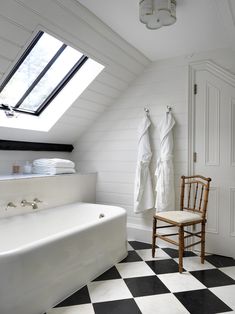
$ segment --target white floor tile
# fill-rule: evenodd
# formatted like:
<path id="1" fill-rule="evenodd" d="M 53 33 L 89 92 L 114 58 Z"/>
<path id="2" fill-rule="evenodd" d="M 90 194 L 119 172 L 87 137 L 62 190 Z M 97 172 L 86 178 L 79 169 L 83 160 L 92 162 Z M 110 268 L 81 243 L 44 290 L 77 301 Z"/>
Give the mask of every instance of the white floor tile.
<path id="1" fill-rule="evenodd" d="M 131 262 L 127 263 L 120 263 L 116 265 L 116 267 L 122 277 L 123 278 L 127 278 L 138 277 L 155 275 L 155 274 L 148 265 L 144 262 Z"/>
<path id="2" fill-rule="evenodd" d="M 158 240 L 157 243 L 156 243 L 159 248 L 171 248 L 176 249 L 176 246 L 174 245 L 170 245 L 169 243 L 169 246 L 167 242 L 167 245 L 165 241 L 159 242 Z"/>
<path id="3" fill-rule="evenodd" d="M 197 250 L 193 250 L 193 252 L 199 256 L 201 255 L 200 249 L 199 251 Z M 213 255 L 211 254 L 213 253 L 209 253 L 205 252 L 205 256 Z"/>
<path id="4" fill-rule="evenodd" d="M 155 295 L 135 298 L 135 300 L 142 313 L 143 314 L 182 314 L 189 313 L 173 294 L 161 294 L 159 295 Z"/>
<path id="5" fill-rule="evenodd" d="M 231 285 L 229 286 L 224 286 L 211 288 L 208 290 L 210 290 L 226 304 L 232 309 L 235 310 L 235 285 Z"/>
<path id="6" fill-rule="evenodd" d="M 90 296 L 92 302 L 103 302 L 107 301 L 123 299 L 132 298 L 132 296 L 124 281 L 121 279 L 117 279 L 113 280 L 99 281 L 91 282 L 88 286 L 88 288 Z"/>
<path id="7" fill-rule="evenodd" d="M 227 267 L 219 268 L 220 270 L 221 271 L 225 273 L 225 274 L 229 276 L 235 280 L 235 266 L 229 266 L 231 267 Z"/>
<path id="8" fill-rule="evenodd" d="M 134 250 L 132 246 L 128 243 L 127 244 L 127 250 L 129 251 Z"/>
<path id="9" fill-rule="evenodd" d="M 47 314 L 95 314 L 92 304 L 83 304 L 81 305 L 71 306 L 67 307 L 55 308 L 48 311 L 47 310 Z"/>
<path id="10" fill-rule="evenodd" d="M 160 248 L 168 248 L 177 249 L 176 245 L 171 244 L 165 241 L 158 238 L 156 241 L 156 245 Z"/>
<path id="11" fill-rule="evenodd" d="M 183 268 L 188 271 L 195 271 L 199 270 L 212 269 L 217 268 L 208 262 L 206 260 L 203 265 L 202 262 L 201 264 L 200 257 L 196 256 L 195 256 L 191 257 L 184 257 L 183 260 Z M 174 259 L 178 264 L 178 258 Z"/>
<path id="12" fill-rule="evenodd" d="M 157 248 L 155 252 L 155 258 L 152 258 L 152 251 L 151 249 L 139 250 L 136 251 L 141 258 L 145 261 L 157 260 L 166 259 L 172 258 L 170 256 L 161 249 L 159 248 Z"/>
<path id="13" fill-rule="evenodd" d="M 158 275 L 158 276 L 161 280 L 171 292 L 175 293 L 176 292 L 187 291 L 191 290 L 204 289 L 206 288 L 202 283 L 189 273 L 181 273 L 183 274 L 177 273 L 170 273 L 166 274 Z"/>

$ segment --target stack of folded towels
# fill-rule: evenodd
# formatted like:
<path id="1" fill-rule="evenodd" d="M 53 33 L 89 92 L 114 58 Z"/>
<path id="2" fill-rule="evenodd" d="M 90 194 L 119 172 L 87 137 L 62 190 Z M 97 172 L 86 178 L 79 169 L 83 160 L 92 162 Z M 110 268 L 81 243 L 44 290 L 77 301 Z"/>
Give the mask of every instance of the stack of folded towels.
<path id="1" fill-rule="evenodd" d="M 42 158 L 41 159 L 37 159 L 33 161 L 33 173 L 38 174 L 52 175 L 61 174 L 66 174 L 75 173 L 75 165 L 73 161 L 64 159 L 54 158 L 50 159 Z"/>

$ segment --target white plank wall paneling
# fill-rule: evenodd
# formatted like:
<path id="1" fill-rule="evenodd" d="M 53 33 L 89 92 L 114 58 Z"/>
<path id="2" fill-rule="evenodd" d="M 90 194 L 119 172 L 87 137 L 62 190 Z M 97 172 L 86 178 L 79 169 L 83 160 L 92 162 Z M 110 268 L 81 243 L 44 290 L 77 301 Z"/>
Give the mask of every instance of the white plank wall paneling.
<path id="1" fill-rule="evenodd" d="M 182 57 L 150 64 L 149 60 L 126 42 L 75 0 L 9 0 L 0 2 L 0 58 L 0 76 L 3 80 L 4 75 L 38 26 L 41 25 L 50 32 L 58 36 L 66 42 L 106 66 L 105 69 L 48 133 L 40 132 L 31 132 L 0 128 L 1 138 L 23 140 L 65 143 L 73 143 L 79 140 L 72 155 L 64 154 L 59 155 L 75 159 L 78 165 L 78 169 L 82 171 L 98 171 L 97 202 L 120 205 L 128 210 L 129 221 L 149 226 L 151 212 L 144 215 L 133 215 L 133 193 L 137 147 L 137 127 L 143 115 L 143 107 L 149 107 L 152 121 L 151 138 L 153 150 L 152 174 L 154 174 L 159 148 L 157 125 L 165 111 L 167 105 L 172 105 L 177 124 L 174 130 L 175 149 L 174 154 L 176 191 L 179 191 L 179 176 L 187 172 L 187 154 L 188 134 L 187 117 L 188 85 L 187 66 L 190 61 L 209 58 L 220 64 L 231 71 L 235 72 L 234 54 L 224 50 L 197 55 L 189 60 Z M 0 171 L 9 172 L 12 162 L 17 161 L 21 162 L 43 156 L 55 156 L 42 153 L 22 152 L 0 152 L 1 167 Z"/>
<path id="2" fill-rule="evenodd" d="M 150 110 L 150 116 L 152 121 L 151 132 L 151 140 L 153 152 L 151 167 L 152 178 L 155 185 L 155 178 L 154 174 L 157 160 L 159 153 L 159 136 L 157 128 L 159 122 L 165 113 L 167 105 L 172 105 L 174 115 L 176 122 L 174 129 L 174 160 L 175 174 L 176 208 L 179 208 L 180 175 L 187 174 L 188 168 L 188 75 L 188 61 L 182 57 L 165 61 L 152 63 L 129 87 L 115 103 L 106 109 L 103 113 L 87 131 L 81 136 L 76 145 L 74 153 L 72 155 L 74 160 L 78 163 L 78 167 L 86 171 L 98 171 L 97 184 L 97 190 L 96 194 L 97 202 L 122 206 L 127 210 L 129 223 L 150 230 L 152 222 L 152 211 L 142 214 L 134 215 L 133 208 L 133 197 L 135 173 L 137 153 L 137 128 L 144 114 L 143 108 L 147 106 Z M 212 58 L 219 64 L 229 66 L 231 70 L 235 72 L 235 65 L 231 53 L 220 51 L 196 56 L 189 61 Z M 228 56 L 231 63 L 228 64 Z"/>
<path id="3" fill-rule="evenodd" d="M 131 84 L 129 88 L 112 106 L 107 108 L 88 131 L 81 136 L 76 146 L 73 154 L 73 158 L 78 163 L 78 167 L 90 171 L 98 171 L 97 184 L 97 202 L 102 203 L 113 204 L 124 207 L 128 213 L 128 221 L 132 223 L 136 223 L 150 227 L 152 220 L 151 218 L 152 212 L 145 214 L 135 215 L 133 212 L 133 198 L 134 182 L 137 152 L 137 128 L 144 114 L 143 108 L 147 106 L 150 110 L 150 116 L 152 121 L 151 134 L 151 139 L 153 152 L 153 156 L 151 168 L 151 173 L 154 174 L 156 164 L 159 153 L 159 137 L 157 127 L 158 123 L 165 113 L 167 105 L 172 104 L 173 110 L 177 124 L 174 130 L 174 135 L 175 145 L 174 154 L 176 185 L 178 192 L 179 180 L 179 176 L 187 172 L 187 65 L 161 68 L 152 63 L 145 71 L 142 75 Z M 155 182 L 154 175 L 152 175 L 153 182 Z"/>
<path id="4" fill-rule="evenodd" d="M 47 142 L 68 143 L 73 144 L 79 137 L 97 118 L 100 114 L 118 98 L 129 85 L 131 81 L 137 77 L 149 63 L 149 60 L 126 42 L 75 0 L 59 1 L 61 0 L 44 0 L 40 1 L 28 0 L 9 0 L 0 2 L 0 83 L 32 37 L 33 33 L 40 27 L 57 36 L 63 40 L 68 44 L 74 47 L 103 64 L 105 68 L 102 72 L 81 96 L 65 113 L 49 132 L 39 132 L 6 128 L 0 128 L 1 138 L 4 139 Z M 3 152 L 3 156 L 9 155 L 11 158 L 0 157 L 1 160 L 0 173 L 4 173 L 9 171 L 12 153 L 8 152 Z M 19 160 L 31 160 L 32 154 L 27 152 L 19 152 L 19 156 L 14 157 Z M 41 156 L 47 156 L 47 154 L 37 154 Z M 59 152 L 56 156 L 63 156 Z M 33 156 L 37 156 L 36 152 Z"/>
<path id="5" fill-rule="evenodd" d="M 116 100 L 119 96 L 128 86 L 130 82 L 138 76 L 150 61 L 126 42 L 75 0 L 68 1 L 50 0 L 35 1 L 33 0 L 9 0 L 0 2 L 0 75 L 3 79 L 5 74 L 15 61 L 17 55 L 21 54 L 21 49 L 26 45 L 35 30 L 41 26 L 45 29 L 54 34 L 66 42 L 104 65 L 105 69 L 73 105 L 72 108 L 77 108 L 77 113 L 73 112 L 72 115 L 76 118 L 80 116 L 80 109 L 83 102 L 82 120 L 88 120 L 88 124 L 93 122 L 104 109 Z M 64 117 L 71 114 L 69 109 L 60 120 L 59 123 L 60 127 L 64 129 L 64 139 L 70 143 L 79 137 L 84 128 L 75 128 L 75 133 L 73 128 L 67 126 L 72 124 L 76 126 L 83 123 L 78 120 L 70 121 L 68 124 L 64 123 Z M 41 133 L 36 137 L 46 141 L 51 138 L 61 140 L 61 133 L 56 138 L 57 126 L 54 132 L 53 128 L 49 133 Z M 16 130 L 8 130 L 7 135 L 10 134 L 13 140 L 16 135 Z M 94 108 L 97 114 L 91 117 L 90 112 Z M 27 130 L 21 136 L 24 141 L 27 137 Z M 100 109 L 96 111 L 97 104 Z M 90 102 L 90 106 L 86 105 Z"/>

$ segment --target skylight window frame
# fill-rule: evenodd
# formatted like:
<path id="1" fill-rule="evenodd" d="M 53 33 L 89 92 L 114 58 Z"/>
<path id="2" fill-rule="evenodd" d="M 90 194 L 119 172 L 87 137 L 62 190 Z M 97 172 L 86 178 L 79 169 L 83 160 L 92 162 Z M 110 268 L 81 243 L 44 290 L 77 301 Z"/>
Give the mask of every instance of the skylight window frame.
<path id="1" fill-rule="evenodd" d="M 12 109 L 14 111 L 35 116 L 39 116 L 48 106 L 52 101 L 85 63 L 89 58 L 83 54 L 80 58 L 63 78 L 48 95 L 46 99 L 41 103 L 35 111 L 26 109 L 19 108 L 23 102 L 30 94 L 50 68 L 56 61 L 63 52 L 68 45 L 61 41 L 62 45 L 61 46 L 52 58 L 42 70 L 29 87 L 24 94 L 17 103 Z M 5 79 L 0 86 L 0 93 L 1 93 L 10 80 L 30 53 L 45 32 L 41 30 L 39 30 L 27 47 L 19 59 L 15 64 Z M 0 105 L 0 109 L 7 110 L 5 109 Z"/>

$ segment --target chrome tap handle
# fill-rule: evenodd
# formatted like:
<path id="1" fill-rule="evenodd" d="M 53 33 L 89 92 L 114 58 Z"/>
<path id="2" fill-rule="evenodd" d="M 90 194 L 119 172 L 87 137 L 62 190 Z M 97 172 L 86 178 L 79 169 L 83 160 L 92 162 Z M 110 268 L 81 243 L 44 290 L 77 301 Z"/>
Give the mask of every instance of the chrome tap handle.
<path id="1" fill-rule="evenodd" d="M 39 200 L 41 199 L 35 198 L 34 198 L 33 202 L 38 203 L 42 203 L 44 201 Z"/>
<path id="2" fill-rule="evenodd" d="M 29 203 L 24 199 L 21 201 L 21 206 L 24 207 Z"/>
<path id="3" fill-rule="evenodd" d="M 9 207 L 16 208 L 17 207 L 13 202 L 9 202 L 6 207 L 5 210 L 8 210 Z"/>

